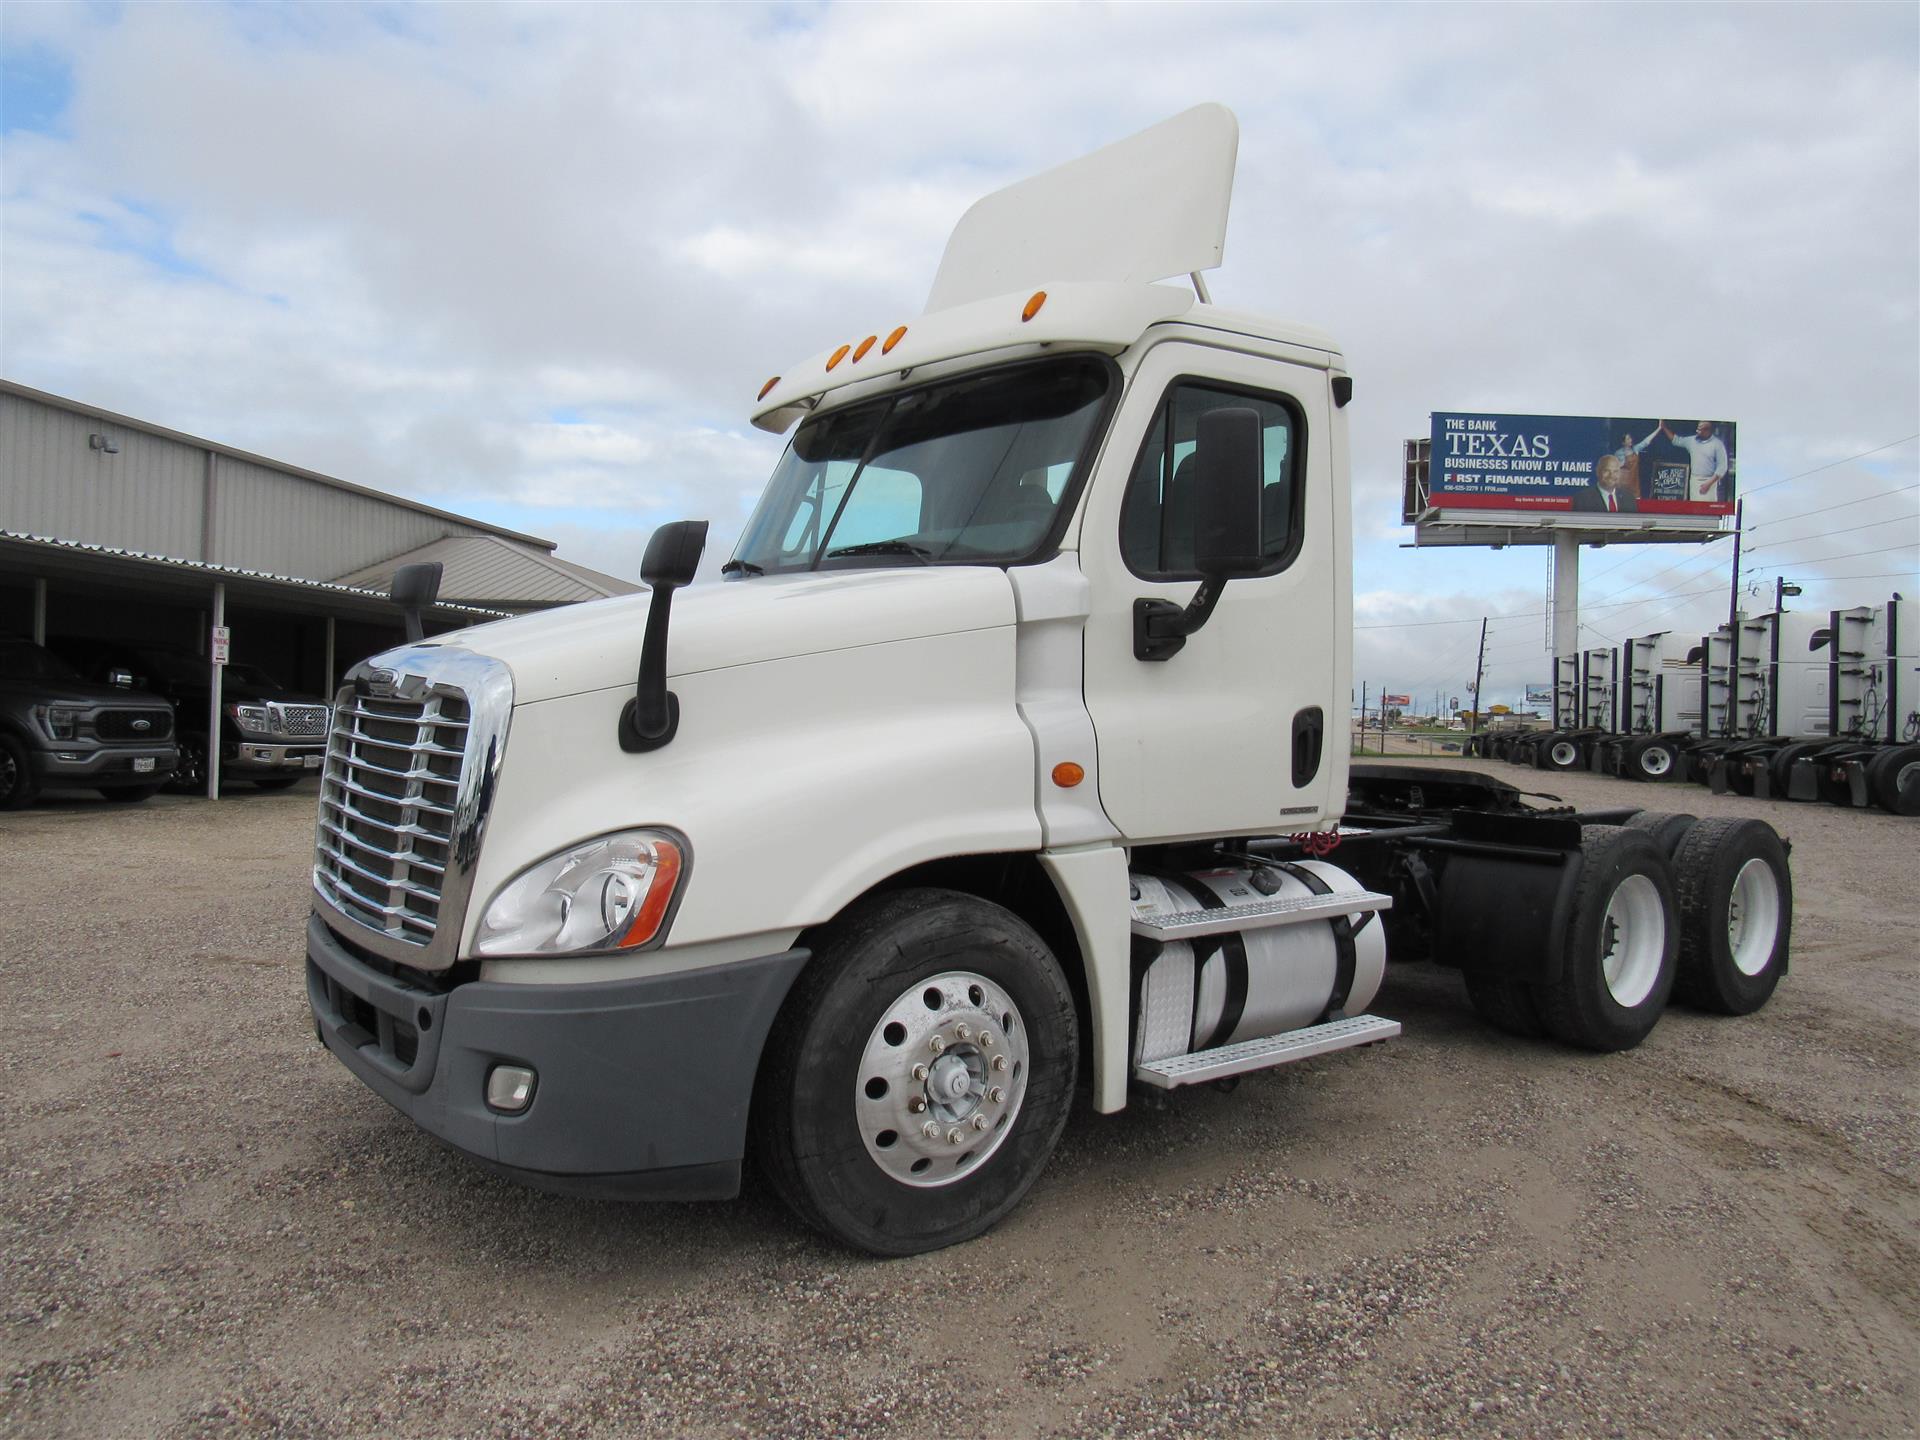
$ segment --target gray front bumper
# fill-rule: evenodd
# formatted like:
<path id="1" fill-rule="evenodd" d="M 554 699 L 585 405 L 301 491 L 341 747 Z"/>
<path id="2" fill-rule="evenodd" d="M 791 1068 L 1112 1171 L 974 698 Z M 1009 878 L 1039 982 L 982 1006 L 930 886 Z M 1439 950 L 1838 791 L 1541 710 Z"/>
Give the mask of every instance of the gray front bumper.
<path id="1" fill-rule="evenodd" d="M 322 1041 L 363 1082 L 428 1132 L 479 1162 L 539 1189 L 640 1199 L 722 1199 L 737 1193 L 750 1098 L 765 1036 L 808 952 L 801 950 L 690 972 L 587 984 L 524 985 L 474 981 L 438 992 L 383 973 L 343 946 L 317 914 L 309 919 L 307 980 L 310 1003 Z M 482 1096 L 489 1071 L 500 1063 L 530 1066 L 539 1076 L 532 1103 L 522 1115 L 501 1115 L 487 1108 Z"/>
<path id="2" fill-rule="evenodd" d="M 76 749 L 63 742 L 55 742 L 51 747 L 30 751 L 30 762 L 43 785 L 87 787 L 157 785 L 163 783 L 178 765 L 178 751 L 172 743 L 138 746 L 102 746 L 90 749 Z M 153 760 L 152 770 L 135 773 L 132 763 L 137 759 Z"/>

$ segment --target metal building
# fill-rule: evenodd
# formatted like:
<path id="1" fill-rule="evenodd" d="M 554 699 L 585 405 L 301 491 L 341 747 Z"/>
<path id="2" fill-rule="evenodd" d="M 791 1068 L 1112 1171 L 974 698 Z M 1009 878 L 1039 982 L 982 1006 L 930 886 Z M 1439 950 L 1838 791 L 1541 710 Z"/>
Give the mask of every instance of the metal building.
<path id="1" fill-rule="evenodd" d="M 444 567 L 440 601 L 427 616 L 429 630 L 444 630 L 511 613 L 635 592 L 641 587 L 556 558 L 555 543 L 0 379 L 0 634 L 26 635 L 52 649 L 110 641 L 211 657 L 216 626 L 225 632 L 232 660 L 259 667 L 292 689 L 327 696 L 347 666 L 403 639 L 403 625 L 384 594 L 395 568 L 413 560 L 439 560 Z"/>

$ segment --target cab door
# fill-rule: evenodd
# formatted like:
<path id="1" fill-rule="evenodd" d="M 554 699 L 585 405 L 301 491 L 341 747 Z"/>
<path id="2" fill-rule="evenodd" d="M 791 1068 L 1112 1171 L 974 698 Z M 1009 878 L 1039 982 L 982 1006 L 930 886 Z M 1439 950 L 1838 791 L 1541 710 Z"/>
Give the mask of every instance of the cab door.
<path id="1" fill-rule="evenodd" d="M 1099 796 L 1109 817 L 1129 842 L 1310 828 L 1326 816 L 1333 778 L 1345 779 L 1348 737 L 1338 630 L 1350 621 L 1345 519 L 1334 516 L 1334 434 L 1325 364 L 1291 362 L 1172 340 L 1147 351 L 1134 374 L 1090 495 L 1080 538 L 1082 567 L 1092 589 L 1084 640 L 1084 694 L 1097 737 Z M 1185 606 L 1199 585 L 1192 563 L 1193 455 L 1197 421 L 1207 410 L 1230 406 L 1252 407 L 1261 415 L 1264 471 L 1261 574 L 1228 582 L 1209 621 L 1166 661 L 1136 659 L 1134 601 L 1145 596 Z"/>

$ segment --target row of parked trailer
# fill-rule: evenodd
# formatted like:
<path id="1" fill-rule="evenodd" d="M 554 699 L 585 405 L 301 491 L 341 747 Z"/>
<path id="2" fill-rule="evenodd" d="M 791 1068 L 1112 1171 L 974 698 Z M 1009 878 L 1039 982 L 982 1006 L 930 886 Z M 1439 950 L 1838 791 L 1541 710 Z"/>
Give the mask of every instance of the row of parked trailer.
<path id="1" fill-rule="evenodd" d="M 1487 731 L 1468 740 L 1468 754 L 1559 771 L 1583 769 L 1646 781 L 1686 780 L 1731 793 L 1878 807 L 1899 815 L 1920 815 L 1920 617 L 1914 602 L 1895 596 L 1885 604 L 1825 612 L 1776 612 L 1738 619 L 1695 641 L 1667 631 L 1555 658 L 1553 723 L 1548 731 Z"/>

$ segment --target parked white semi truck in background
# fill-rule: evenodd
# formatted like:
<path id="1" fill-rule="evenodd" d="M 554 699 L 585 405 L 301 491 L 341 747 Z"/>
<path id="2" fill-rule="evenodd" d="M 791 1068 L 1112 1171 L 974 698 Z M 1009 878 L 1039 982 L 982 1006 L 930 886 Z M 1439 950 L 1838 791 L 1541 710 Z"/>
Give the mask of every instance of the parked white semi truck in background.
<path id="1" fill-rule="evenodd" d="M 1513 787 L 1459 772 L 1348 767 L 1351 611 L 1346 362 L 1327 335 L 1210 304 L 1199 273 L 1219 263 L 1238 134 L 1229 112 L 1208 105 L 978 203 L 951 237 L 925 314 L 848 337 L 766 383 L 751 416 L 764 429 L 797 428 L 719 583 L 689 588 L 706 526 L 684 521 L 656 532 L 642 568 L 654 591 L 410 643 L 358 666 L 340 693 L 320 805 L 307 976 L 319 1037 L 364 1082 L 430 1132 L 484 1164 L 546 1189 L 690 1199 L 732 1195 L 749 1152 L 799 1215 L 850 1245 L 890 1255 L 976 1236 L 1016 1204 L 1046 1163 L 1081 1087 L 1097 1112 L 1121 1110 L 1134 1086 L 1172 1089 L 1394 1036 L 1400 1026 L 1370 1013 L 1388 953 L 1460 967 L 1476 1004 L 1495 1024 L 1602 1052 L 1638 1044 L 1673 994 L 1733 1014 L 1763 1005 L 1787 966 L 1792 894 L 1784 845 L 1766 824 L 1525 809 Z"/>

